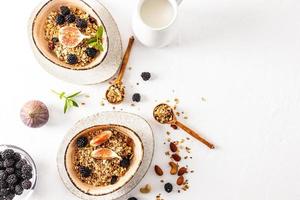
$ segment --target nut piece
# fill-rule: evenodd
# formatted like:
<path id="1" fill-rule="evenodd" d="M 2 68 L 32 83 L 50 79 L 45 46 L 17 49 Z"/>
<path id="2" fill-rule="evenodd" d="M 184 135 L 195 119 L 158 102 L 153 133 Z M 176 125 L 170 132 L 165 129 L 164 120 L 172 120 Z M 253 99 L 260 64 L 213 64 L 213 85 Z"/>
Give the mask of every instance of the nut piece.
<path id="1" fill-rule="evenodd" d="M 110 159 L 116 158 L 121 159 L 121 157 L 113 151 L 111 149 L 105 148 L 100 148 L 95 150 L 91 153 L 91 157 L 95 159 L 109 160 Z"/>
<path id="2" fill-rule="evenodd" d="M 186 173 L 187 173 L 187 168 L 185 167 L 181 167 L 178 171 L 178 176 L 182 176 L 183 175 Z"/>
<path id="3" fill-rule="evenodd" d="M 169 162 L 170 168 L 171 166 L 170 174 L 173 175 L 177 174 L 178 170 L 178 165 L 174 162 Z"/>
<path id="4" fill-rule="evenodd" d="M 179 162 L 181 159 L 181 157 L 176 153 L 171 156 L 176 162 Z"/>
<path id="5" fill-rule="evenodd" d="M 181 186 L 184 182 L 184 177 L 183 176 L 179 176 L 176 182 L 177 184 L 177 185 Z"/>
<path id="6" fill-rule="evenodd" d="M 162 176 L 163 174 L 163 172 L 161 168 L 157 165 L 156 164 L 154 168 L 155 170 L 155 171 L 158 176 Z"/>
<path id="7" fill-rule="evenodd" d="M 141 189 L 140 187 L 140 192 L 143 193 L 149 193 L 151 190 L 151 185 L 147 184 L 143 187 Z"/>
<path id="8" fill-rule="evenodd" d="M 96 136 L 90 141 L 90 145 L 94 147 L 98 146 L 102 144 L 108 140 L 112 135 L 113 134 L 112 131 L 108 130 L 101 132 L 100 134 Z"/>
<path id="9" fill-rule="evenodd" d="M 170 149 L 172 152 L 176 152 L 178 148 L 177 149 L 177 145 L 173 142 L 171 142 L 170 145 Z"/>

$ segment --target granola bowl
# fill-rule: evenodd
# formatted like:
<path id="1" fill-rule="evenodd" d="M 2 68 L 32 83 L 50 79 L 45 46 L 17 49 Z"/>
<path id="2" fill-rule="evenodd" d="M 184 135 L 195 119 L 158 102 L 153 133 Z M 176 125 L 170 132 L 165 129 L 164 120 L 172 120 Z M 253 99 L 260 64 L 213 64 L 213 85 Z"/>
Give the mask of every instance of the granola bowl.
<path id="1" fill-rule="evenodd" d="M 79 121 L 67 134 L 64 139 L 59 150 L 57 160 L 59 172 L 62 180 L 67 188 L 74 194 L 82 199 L 108 200 L 121 198 L 133 189 L 142 179 L 150 166 L 153 154 L 154 146 L 154 141 L 151 128 L 145 120 L 136 115 L 122 112 L 103 112 Z"/>
<path id="2" fill-rule="evenodd" d="M 48 0 L 43 2 L 36 8 L 31 17 L 29 23 L 29 37 L 34 54 L 38 61 L 44 69 L 53 75 L 61 79 L 78 84 L 92 84 L 104 81 L 112 77 L 117 71 L 122 59 L 122 46 L 120 36 L 117 25 L 106 8 L 96 0 Z"/>

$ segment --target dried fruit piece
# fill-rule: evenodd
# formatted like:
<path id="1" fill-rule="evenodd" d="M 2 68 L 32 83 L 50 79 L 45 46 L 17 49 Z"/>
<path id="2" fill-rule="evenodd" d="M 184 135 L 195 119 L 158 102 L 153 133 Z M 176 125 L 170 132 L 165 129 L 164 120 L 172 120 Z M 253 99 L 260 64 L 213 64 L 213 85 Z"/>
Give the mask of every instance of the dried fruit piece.
<path id="1" fill-rule="evenodd" d="M 181 167 L 178 171 L 178 176 L 182 176 L 183 175 L 186 173 L 187 173 L 187 168 L 185 167 Z"/>
<path id="2" fill-rule="evenodd" d="M 111 132 L 113 131 L 107 130 L 100 133 L 100 134 L 96 136 L 90 141 L 90 145 L 94 147 L 97 146 L 98 146 L 102 144 L 108 140 L 112 135 L 113 133 Z"/>
<path id="3" fill-rule="evenodd" d="M 179 176 L 176 182 L 177 184 L 177 185 L 181 186 L 184 182 L 184 177 L 183 176 Z"/>
<path id="4" fill-rule="evenodd" d="M 101 148 L 94 150 L 91 154 L 92 158 L 97 159 L 104 159 L 102 160 L 109 159 L 117 158 L 121 159 L 121 157 L 115 153 L 115 152 L 110 149 L 106 148 Z"/>
<path id="5" fill-rule="evenodd" d="M 179 162 L 181 159 L 181 157 L 176 153 L 171 156 L 176 162 Z"/>
<path id="6" fill-rule="evenodd" d="M 170 168 L 171 166 L 170 174 L 173 175 L 177 174 L 178 170 L 178 165 L 174 162 L 169 162 Z"/>
<path id="7" fill-rule="evenodd" d="M 161 168 L 157 165 L 156 164 L 154 168 L 155 170 L 155 171 L 158 176 L 162 176 L 163 174 L 163 172 Z"/>
<path id="8" fill-rule="evenodd" d="M 147 184 L 143 187 L 141 189 L 140 187 L 140 192 L 143 193 L 149 193 L 151 190 L 151 185 Z"/>
<path id="9" fill-rule="evenodd" d="M 177 145 L 173 142 L 171 142 L 170 145 L 170 149 L 172 152 L 176 152 L 178 150 Z"/>

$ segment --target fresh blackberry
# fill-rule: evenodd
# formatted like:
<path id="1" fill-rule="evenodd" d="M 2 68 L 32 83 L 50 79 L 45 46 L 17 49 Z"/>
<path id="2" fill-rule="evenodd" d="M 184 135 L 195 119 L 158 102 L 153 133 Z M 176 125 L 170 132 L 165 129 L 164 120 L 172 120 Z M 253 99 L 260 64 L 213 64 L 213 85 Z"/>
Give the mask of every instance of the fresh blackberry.
<path id="1" fill-rule="evenodd" d="M 0 189 L 3 189 L 8 187 L 7 183 L 5 183 L 7 182 L 3 180 L 1 181 L 0 182 Z"/>
<path id="2" fill-rule="evenodd" d="M 148 81 L 151 77 L 151 73 L 147 72 L 143 72 L 142 71 L 141 76 L 144 81 Z"/>
<path id="3" fill-rule="evenodd" d="M 170 183 L 166 183 L 164 186 L 165 191 L 168 193 L 172 192 L 173 188 L 173 185 Z"/>
<path id="4" fill-rule="evenodd" d="M 80 166 L 79 169 L 79 171 L 83 178 L 84 176 L 85 178 L 90 176 L 92 171 L 91 172 L 91 168 L 90 170 L 89 168 L 84 166 Z"/>
<path id="5" fill-rule="evenodd" d="M 4 189 L 0 189 L 0 196 L 5 196 L 9 194 L 9 190 L 6 188 Z"/>
<path id="6" fill-rule="evenodd" d="M 61 6 L 60 9 L 61 14 L 64 16 L 65 16 L 69 15 L 71 11 L 70 10 L 67 6 Z"/>
<path id="7" fill-rule="evenodd" d="M 8 175 L 6 171 L 4 170 L 0 170 L 0 181 L 5 181 L 6 180 Z"/>
<path id="8" fill-rule="evenodd" d="M 20 169 L 16 169 L 18 170 L 15 170 L 15 173 L 18 178 L 22 178 L 22 174 L 23 175 L 21 170 Z"/>
<path id="9" fill-rule="evenodd" d="M 17 183 L 18 179 L 16 175 L 14 174 L 12 174 L 8 176 L 6 180 L 7 183 L 12 186 L 13 185 L 16 183 Z"/>
<path id="10" fill-rule="evenodd" d="M 130 159 L 128 158 L 123 158 L 120 162 L 120 166 L 125 168 L 129 167 L 130 163 Z"/>
<path id="11" fill-rule="evenodd" d="M 27 164 L 27 161 L 24 159 L 22 159 L 16 163 L 15 168 L 17 169 L 21 169 L 23 165 Z"/>
<path id="12" fill-rule="evenodd" d="M 56 18 L 56 20 L 55 20 L 58 25 L 63 25 L 65 22 L 65 17 L 63 15 L 59 14 Z"/>
<path id="13" fill-rule="evenodd" d="M 110 184 L 112 185 L 116 183 L 118 179 L 118 177 L 116 176 L 112 176 L 111 179 Z"/>
<path id="14" fill-rule="evenodd" d="M 6 200 L 5 196 L 0 196 L 0 200 Z"/>
<path id="15" fill-rule="evenodd" d="M 13 156 L 13 158 L 16 162 L 20 160 L 21 160 L 21 156 L 20 153 L 15 152 Z"/>
<path id="16" fill-rule="evenodd" d="M 65 19 L 68 23 L 72 23 L 75 22 L 76 18 L 77 17 L 73 14 L 70 14 L 66 16 Z"/>
<path id="17" fill-rule="evenodd" d="M 31 173 L 24 173 L 26 174 L 22 174 L 21 176 L 23 180 L 30 180 L 33 176 L 33 174 Z"/>
<path id="18" fill-rule="evenodd" d="M 3 169 L 4 167 L 4 161 L 0 161 L 0 169 Z"/>
<path id="19" fill-rule="evenodd" d="M 3 161 L 2 155 L 2 151 L 0 151 L 0 161 Z"/>
<path id="20" fill-rule="evenodd" d="M 13 174 L 15 170 L 13 167 L 9 167 L 8 169 L 7 167 L 5 171 L 8 173 L 6 174 Z"/>
<path id="21" fill-rule="evenodd" d="M 138 199 L 134 197 L 131 197 L 126 200 L 138 200 Z"/>
<path id="22" fill-rule="evenodd" d="M 17 195 L 21 195 L 23 193 L 23 189 L 21 185 L 16 185 L 15 188 L 15 194 Z"/>
<path id="23" fill-rule="evenodd" d="M 88 48 L 86 49 L 86 53 L 89 57 L 93 58 L 96 57 L 98 51 L 96 50 L 98 49 L 92 48 Z"/>
<path id="24" fill-rule="evenodd" d="M 4 167 L 7 168 L 12 167 L 15 163 L 16 162 L 12 159 L 8 159 L 4 160 Z"/>
<path id="25" fill-rule="evenodd" d="M 86 146 L 88 143 L 88 139 L 86 137 L 82 136 L 83 137 L 79 137 L 76 142 L 78 148 L 82 148 Z"/>
<path id="26" fill-rule="evenodd" d="M 2 152 L 2 157 L 4 160 L 12 158 L 14 154 L 14 151 L 11 149 L 7 149 Z"/>
<path id="27" fill-rule="evenodd" d="M 140 102 L 141 99 L 141 95 L 138 93 L 134 93 L 132 97 L 132 100 L 135 102 Z"/>
<path id="28" fill-rule="evenodd" d="M 60 40 L 56 37 L 54 37 L 50 40 L 54 43 L 60 42 L 58 41 Z"/>
<path id="29" fill-rule="evenodd" d="M 9 193 L 6 197 L 5 195 L 5 200 L 13 200 L 15 196 L 15 194 L 13 193 Z"/>
<path id="30" fill-rule="evenodd" d="M 72 65 L 76 64 L 78 61 L 78 59 L 76 55 L 74 54 L 69 54 L 67 57 L 67 62 Z"/>
<path id="31" fill-rule="evenodd" d="M 31 173 L 33 169 L 32 170 L 32 166 L 28 164 L 27 164 L 23 165 L 23 166 L 21 170 L 23 174 L 30 173 Z"/>
<path id="32" fill-rule="evenodd" d="M 87 24 L 88 25 L 86 20 L 84 19 L 78 18 L 76 21 L 76 26 L 81 29 L 83 29 L 87 28 Z"/>
<path id="33" fill-rule="evenodd" d="M 24 182 L 23 180 L 21 184 L 23 189 L 27 190 L 31 188 L 32 184 L 29 180 L 24 180 Z"/>

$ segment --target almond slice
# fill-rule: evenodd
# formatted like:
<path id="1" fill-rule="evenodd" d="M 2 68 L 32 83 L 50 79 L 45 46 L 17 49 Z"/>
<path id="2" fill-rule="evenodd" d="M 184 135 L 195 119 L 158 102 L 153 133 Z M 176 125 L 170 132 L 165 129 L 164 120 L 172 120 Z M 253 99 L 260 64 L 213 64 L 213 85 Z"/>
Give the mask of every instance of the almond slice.
<path id="1" fill-rule="evenodd" d="M 91 154 L 92 158 L 97 159 L 107 160 L 115 158 L 121 159 L 121 157 L 120 156 L 110 149 L 106 148 L 101 148 L 94 150 Z"/>
<path id="2" fill-rule="evenodd" d="M 112 135 L 113 134 L 112 131 L 108 130 L 106 130 L 100 133 L 100 134 L 96 136 L 90 141 L 90 145 L 94 147 L 98 146 L 102 144 L 108 140 Z"/>

